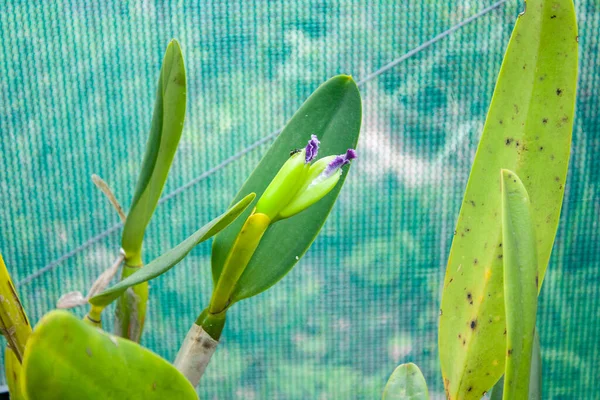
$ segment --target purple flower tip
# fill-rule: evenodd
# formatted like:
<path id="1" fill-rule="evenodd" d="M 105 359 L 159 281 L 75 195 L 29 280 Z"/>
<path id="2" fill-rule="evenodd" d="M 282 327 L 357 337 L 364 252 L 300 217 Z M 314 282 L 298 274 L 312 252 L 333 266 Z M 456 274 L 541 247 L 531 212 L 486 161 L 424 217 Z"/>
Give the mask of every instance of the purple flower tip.
<path id="1" fill-rule="evenodd" d="M 346 153 L 346 158 L 348 161 L 353 159 L 357 158 L 357 155 L 356 150 L 352 149 L 348 149 Z"/>
<path id="2" fill-rule="evenodd" d="M 334 160 L 328 164 L 326 168 L 323 173 L 324 176 L 327 177 L 331 176 L 333 173 L 343 166 L 349 163 L 353 159 L 357 158 L 356 150 L 352 149 L 348 149 L 346 153 L 341 155 L 336 156 Z"/>
<path id="3" fill-rule="evenodd" d="M 320 142 L 315 134 L 311 135 L 311 139 L 309 140 L 305 150 L 305 163 L 307 164 L 309 163 L 317 156 Z"/>

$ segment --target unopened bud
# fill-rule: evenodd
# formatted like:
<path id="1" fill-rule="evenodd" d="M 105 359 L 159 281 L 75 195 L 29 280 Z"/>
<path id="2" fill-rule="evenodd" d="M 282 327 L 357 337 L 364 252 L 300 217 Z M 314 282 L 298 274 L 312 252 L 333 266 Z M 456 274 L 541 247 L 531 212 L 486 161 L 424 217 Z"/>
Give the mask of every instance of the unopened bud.
<path id="1" fill-rule="evenodd" d="M 342 173 L 340 168 L 356 157 L 356 151 L 349 148 L 346 153 L 341 155 L 325 157 L 311 164 L 318 154 L 320 143 L 316 135 L 312 135 L 304 150 L 294 152 L 282 167 L 258 201 L 255 212 L 265 214 L 274 222 L 278 220 L 290 217 L 306 209 L 321 199 L 335 187 Z"/>
<path id="2" fill-rule="evenodd" d="M 292 155 L 281 168 L 264 192 L 258 202 L 256 206 L 255 212 L 267 215 L 271 220 L 275 218 L 281 209 L 287 205 L 296 194 L 301 186 L 307 172 L 310 166 L 305 163 L 306 151 L 302 151 Z"/>
<path id="3" fill-rule="evenodd" d="M 314 204 L 325 196 L 334 188 L 342 174 L 341 167 L 357 157 L 354 149 L 349 149 L 346 154 L 326 157 L 318 161 L 311 167 L 304 183 L 302 187 L 294 198 L 279 214 L 278 219 L 288 218 L 299 213 Z"/>

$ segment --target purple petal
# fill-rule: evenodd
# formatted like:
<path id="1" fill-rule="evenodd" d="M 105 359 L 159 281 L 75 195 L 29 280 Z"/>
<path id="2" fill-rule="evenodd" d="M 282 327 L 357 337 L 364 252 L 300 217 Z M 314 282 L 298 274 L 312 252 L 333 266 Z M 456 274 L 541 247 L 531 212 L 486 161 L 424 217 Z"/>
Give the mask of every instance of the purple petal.
<path id="1" fill-rule="evenodd" d="M 357 158 L 357 155 L 356 150 L 352 149 L 348 149 L 346 153 L 346 158 L 347 160 L 351 160 Z"/>
<path id="2" fill-rule="evenodd" d="M 328 164 L 326 168 L 322 174 L 326 178 L 332 175 L 336 171 L 344 165 L 349 163 L 353 159 L 357 158 L 357 152 L 353 149 L 348 149 L 346 153 L 341 155 L 336 156 L 334 160 Z"/>
<path id="3" fill-rule="evenodd" d="M 307 164 L 309 163 L 317 156 L 320 142 L 315 134 L 311 135 L 311 139 L 309 140 L 305 150 L 306 155 L 305 156 L 305 163 Z"/>

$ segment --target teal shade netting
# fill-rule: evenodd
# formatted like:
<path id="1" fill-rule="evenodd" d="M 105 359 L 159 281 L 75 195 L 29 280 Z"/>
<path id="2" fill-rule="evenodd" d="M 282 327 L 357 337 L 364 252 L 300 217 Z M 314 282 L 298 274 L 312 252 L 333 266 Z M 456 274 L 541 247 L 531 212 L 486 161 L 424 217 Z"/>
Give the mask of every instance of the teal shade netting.
<path id="1" fill-rule="evenodd" d="M 177 37 L 185 54 L 188 84 L 188 112 L 180 146 L 164 192 L 165 196 L 149 226 L 145 242 L 146 262 L 172 247 L 222 211 L 259 160 L 275 133 L 319 84 L 335 74 L 348 73 L 360 82 L 364 118 L 358 157 L 339 200 L 318 239 L 293 272 L 268 292 L 232 308 L 221 344 L 198 390 L 202 398 L 237 399 L 372 399 L 380 397 L 385 381 L 398 363 L 412 361 L 420 365 L 434 395 L 443 393 L 437 350 L 437 322 L 442 281 L 457 214 L 502 57 L 516 17 L 524 5 L 519 1 L 277 1 L 162 1 L 5 1 L 0 4 L 0 248 L 33 323 L 54 306 L 62 293 L 86 289 L 119 253 L 119 218 L 91 181 L 94 172 L 109 182 L 124 207 L 130 205 L 151 119 L 159 67 L 168 41 Z M 538 321 L 543 349 L 545 399 L 594 398 L 600 374 L 600 203 L 598 192 L 600 185 L 600 6 L 596 0 L 578 0 L 580 63 L 577 109 L 569 174 L 559 231 L 541 297 Z M 211 295 L 210 244 L 198 246 L 180 265 L 150 284 L 149 311 L 142 344 L 172 361 L 184 335 Z M 111 309 L 104 319 L 112 324 Z"/>

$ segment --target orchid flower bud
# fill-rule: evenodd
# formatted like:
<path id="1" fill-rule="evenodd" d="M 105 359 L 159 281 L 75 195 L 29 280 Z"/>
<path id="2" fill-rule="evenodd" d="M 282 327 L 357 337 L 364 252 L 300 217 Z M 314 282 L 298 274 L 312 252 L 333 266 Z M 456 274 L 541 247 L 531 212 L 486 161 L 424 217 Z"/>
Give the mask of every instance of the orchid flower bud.
<path id="1" fill-rule="evenodd" d="M 256 206 L 255 213 L 261 213 L 266 215 L 272 220 L 277 216 L 281 209 L 287 205 L 294 197 L 301 187 L 310 168 L 310 164 L 317 154 L 318 150 L 319 142 L 316 135 L 312 135 L 305 149 L 294 154 L 292 154 L 273 179 L 259 200 Z"/>
<path id="2" fill-rule="evenodd" d="M 342 174 L 341 167 L 357 157 L 355 150 L 349 149 L 345 154 L 326 157 L 316 162 L 311 166 L 311 162 L 315 159 L 318 153 L 320 143 L 316 135 L 312 135 L 305 149 L 293 153 L 271 182 L 259 200 L 254 213 L 266 214 L 272 222 L 293 216 L 309 207 L 322 198 L 334 188 Z"/>
<path id="3" fill-rule="evenodd" d="M 298 190 L 302 181 L 309 168 L 304 162 L 305 154 L 305 150 L 292 155 L 281 168 L 277 174 L 266 189 L 256 205 L 255 213 L 261 213 L 266 215 L 272 220 L 287 203 L 294 197 Z"/>
<path id="4" fill-rule="evenodd" d="M 357 157 L 354 149 L 349 149 L 346 154 L 335 156 L 326 157 L 316 162 L 309 170 L 305 182 L 291 202 L 279 213 L 278 219 L 288 218 L 299 213 L 314 204 L 321 199 L 333 189 L 339 180 L 342 174 L 341 167 Z"/>

